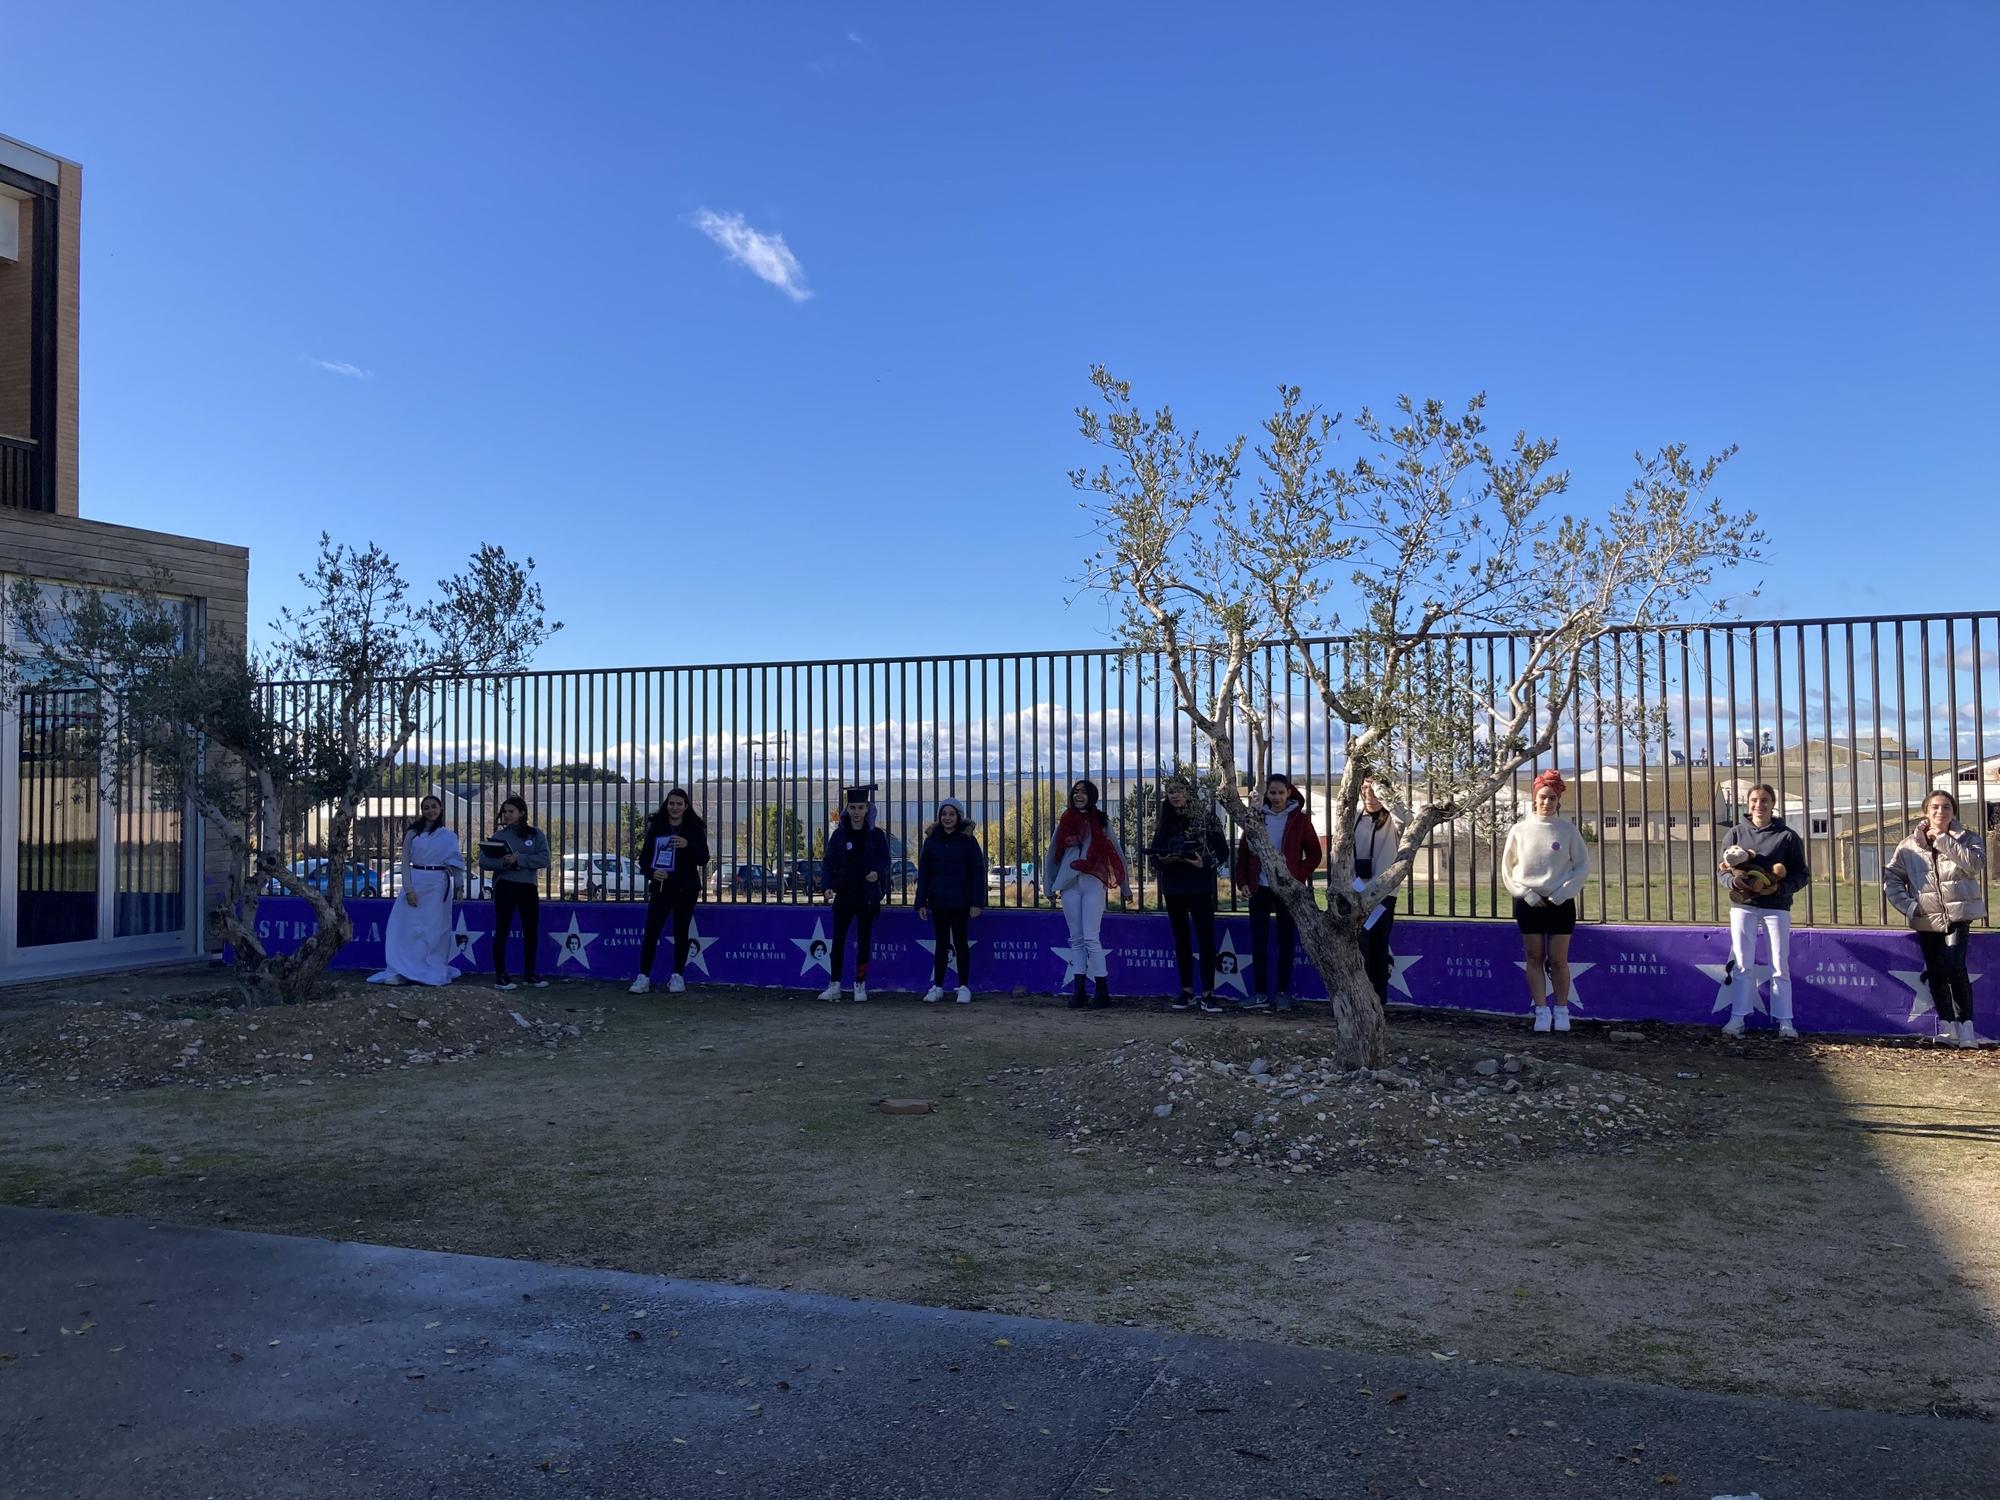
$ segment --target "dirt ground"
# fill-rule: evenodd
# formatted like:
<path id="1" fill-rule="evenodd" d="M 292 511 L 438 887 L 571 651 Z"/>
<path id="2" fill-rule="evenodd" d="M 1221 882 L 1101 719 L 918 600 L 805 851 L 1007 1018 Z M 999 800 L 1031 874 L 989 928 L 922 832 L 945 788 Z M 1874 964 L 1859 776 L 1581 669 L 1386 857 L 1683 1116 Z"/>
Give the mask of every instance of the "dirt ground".
<path id="1" fill-rule="evenodd" d="M 1323 1019 L 1208 1018 L 1139 1008 L 1077 1013 L 1027 1000 L 927 1007 L 900 996 L 840 1007 L 750 990 L 632 998 L 613 986 L 571 982 L 540 991 L 342 989 L 320 1006 L 235 1012 L 197 971 L 0 992 L 0 1202 L 512 1256 L 1044 1316 L 1393 1351 L 1977 1419 L 2000 1411 L 2000 1056 L 1873 1044 L 1744 1042 L 1655 1028 L 1538 1037 L 1489 1021 L 1399 1011 L 1393 1067 L 1362 1077 L 1326 1065 Z M 934 1114 L 892 1117 L 872 1108 L 884 1096 L 935 1100 Z"/>

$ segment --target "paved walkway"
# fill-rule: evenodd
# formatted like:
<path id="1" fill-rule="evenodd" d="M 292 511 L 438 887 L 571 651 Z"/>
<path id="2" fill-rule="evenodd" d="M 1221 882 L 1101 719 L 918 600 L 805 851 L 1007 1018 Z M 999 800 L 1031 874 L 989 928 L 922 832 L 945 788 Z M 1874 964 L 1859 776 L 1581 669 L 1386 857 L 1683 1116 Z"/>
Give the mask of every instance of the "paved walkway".
<path id="1" fill-rule="evenodd" d="M 1760 1494 L 1766 1500 L 2000 1495 L 2000 1430 L 1987 1424 L 1861 1414 L 1427 1360 L 1412 1361 L 805 1296 L 509 1261 L 0 1208 L 0 1497 L 517 1497 L 967 1497 L 1044 1499 L 1507 1496 L 1527 1500 Z"/>

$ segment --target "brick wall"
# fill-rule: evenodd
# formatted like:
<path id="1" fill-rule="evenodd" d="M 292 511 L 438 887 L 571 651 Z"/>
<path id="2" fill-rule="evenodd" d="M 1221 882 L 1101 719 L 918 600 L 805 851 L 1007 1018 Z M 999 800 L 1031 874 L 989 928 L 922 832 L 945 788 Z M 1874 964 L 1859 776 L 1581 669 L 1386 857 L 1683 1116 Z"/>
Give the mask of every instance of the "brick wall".
<path id="1" fill-rule="evenodd" d="M 79 409 L 81 169 L 73 163 L 62 162 L 59 173 L 58 249 L 56 354 L 55 493 L 57 515 L 73 517 L 79 516 Z"/>
<path id="2" fill-rule="evenodd" d="M 31 419 L 32 293 L 34 204 L 0 196 L 0 213 L 19 215 L 21 225 L 19 261 L 0 260 L 0 434 L 23 438 L 32 437 Z"/>

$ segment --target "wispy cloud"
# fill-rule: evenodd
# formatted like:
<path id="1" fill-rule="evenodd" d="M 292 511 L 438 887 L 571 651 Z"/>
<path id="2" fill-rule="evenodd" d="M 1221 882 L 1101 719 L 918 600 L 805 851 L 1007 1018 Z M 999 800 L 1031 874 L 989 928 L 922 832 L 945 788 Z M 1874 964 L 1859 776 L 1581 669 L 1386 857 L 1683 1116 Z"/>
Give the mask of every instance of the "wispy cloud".
<path id="1" fill-rule="evenodd" d="M 372 378 L 372 371 L 348 362 L 322 359 L 311 356 L 301 356 L 305 362 L 322 370 L 350 379 L 364 380 Z"/>
<path id="2" fill-rule="evenodd" d="M 742 215 L 735 213 L 721 214 L 703 207 L 690 218 L 692 225 L 722 248 L 729 257 L 795 301 L 802 302 L 813 295 L 805 284 L 805 272 L 781 235 L 767 234 L 748 226 Z"/>

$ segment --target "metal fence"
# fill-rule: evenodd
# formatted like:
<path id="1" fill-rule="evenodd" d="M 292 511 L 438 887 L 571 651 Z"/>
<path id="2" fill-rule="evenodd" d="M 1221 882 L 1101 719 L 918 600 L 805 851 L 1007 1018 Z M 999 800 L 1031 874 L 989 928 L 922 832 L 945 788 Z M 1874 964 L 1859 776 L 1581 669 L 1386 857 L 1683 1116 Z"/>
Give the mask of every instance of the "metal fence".
<path id="1" fill-rule="evenodd" d="M 639 900 L 638 831 L 670 787 L 685 787 L 710 828 L 712 897 L 756 901 L 813 899 L 818 855 L 845 785 L 873 783 L 898 864 L 891 900 L 911 901 L 919 842 L 942 795 L 966 800 L 995 867 L 993 905 L 1032 903 L 1032 872 L 1072 780 L 1093 778 L 1130 852 L 1150 839 L 1161 780 L 1177 768 L 1254 783 L 1279 768 L 1300 784 L 1323 832 L 1347 734 L 1276 648 L 1258 653 L 1248 683 L 1269 724 L 1268 744 L 1247 746 L 1240 766 L 1219 769 L 1183 717 L 1159 657 L 1102 650 L 531 672 L 451 680 L 427 696 L 395 785 L 362 805 L 359 890 L 392 890 L 395 846 L 422 793 L 438 792 L 462 841 L 488 833 L 505 794 L 523 794 L 558 853 L 543 887 L 550 896 Z M 1586 685 L 1551 754 L 1530 764 L 1491 803 L 1436 830 L 1399 906 L 1419 916 L 1504 917 L 1510 906 L 1497 872 L 1506 826 L 1525 809 L 1532 775 L 1553 764 L 1573 783 L 1565 808 L 1590 840 L 1593 872 L 1581 906 L 1586 921 L 1718 922 L 1727 904 L 1715 868 L 1751 786 L 1767 781 L 1808 849 L 1813 877 L 1794 907 L 1802 925 L 1896 925 L 1880 889 L 1880 870 L 1936 786 L 1954 791 L 1968 826 L 1992 830 L 2000 804 L 2000 613 L 1740 623 L 1628 632 L 1585 659 Z M 1526 646 L 1505 635 L 1459 635 L 1432 642 L 1419 672 L 1453 671 L 1497 702 Z M 297 719 L 324 701 L 324 684 L 272 683 L 266 689 L 278 714 Z M 312 860 L 326 810 L 300 809 L 286 830 L 287 859 Z M 1152 872 L 1131 859 L 1137 901 L 1156 902 Z M 1352 647 L 1331 638 L 1311 648 L 1331 669 Z M 1412 781 L 1401 800 L 1419 806 L 1433 789 Z"/>

